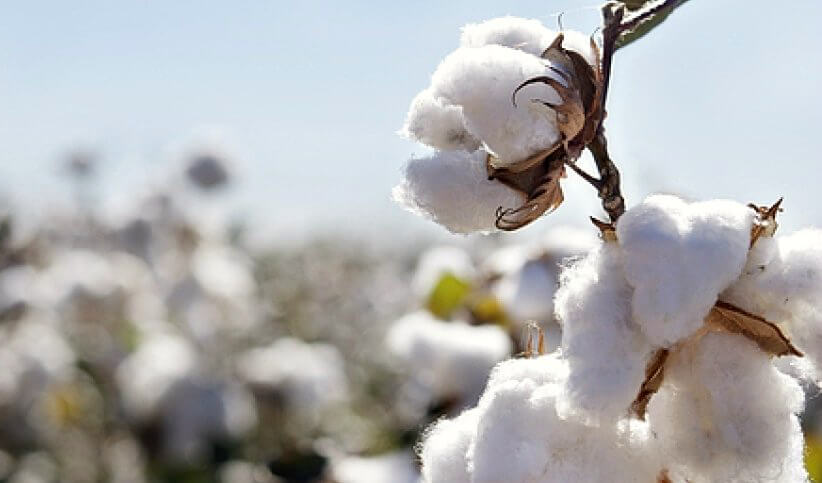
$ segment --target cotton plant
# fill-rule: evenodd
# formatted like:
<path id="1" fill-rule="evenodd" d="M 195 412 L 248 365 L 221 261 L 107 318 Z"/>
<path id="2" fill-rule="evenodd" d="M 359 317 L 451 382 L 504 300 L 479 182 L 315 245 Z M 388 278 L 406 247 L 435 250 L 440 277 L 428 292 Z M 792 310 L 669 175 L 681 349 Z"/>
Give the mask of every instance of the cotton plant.
<path id="1" fill-rule="evenodd" d="M 541 331 L 532 332 L 523 355 L 496 365 L 476 406 L 429 426 L 418 448 L 425 482 L 500 482 L 611 481 L 618 482 L 807 481 L 799 417 L 804 407 L 803 386 L 818 380 L 822 331 L 822 230 L 808 229 L 784 236 L 776 231 L 782 200 L 770 205 L 744 204 L 728 200 L 689 201 L 670 195 L 653 195 L 627 210 L 620 191 L 618 169 L 609 154 L 603 124 L 613 53 L 653 29 L 684 1 L 666 0 L 651 2 L 610 2 L 602 7 L 603 22 L 598 41 L 565 31 L 552 32 L 536 21 L 506 17 L 464 27 L 459 49 L 442 60 L 429 85 L 412 103 L 403 133 L 436 149 L 431 156 L 411 160 L 393 196 L 401 205 L 458 233 L 516 230 L 562 204 L 561 183 L 567 167 L 596 188 L 608 221 L 591 218 L 601 237 L 584 255 L 566 263 L 558 276 L 559 289 L 543 291 L 562 330 L 559 348 L 549 353 Z M 593 156 L 600 176 L 589 174 L 575 163 L 586 148 Z M 504 267 L 523 263 L 509 252 L 488 264 Z M 501 294 L 516 293 L 511 282 L 497 289 Z M 540 286 L 536 278 L 518 283 Z M 522 298 L 522 312 L 532 309 Z"/>

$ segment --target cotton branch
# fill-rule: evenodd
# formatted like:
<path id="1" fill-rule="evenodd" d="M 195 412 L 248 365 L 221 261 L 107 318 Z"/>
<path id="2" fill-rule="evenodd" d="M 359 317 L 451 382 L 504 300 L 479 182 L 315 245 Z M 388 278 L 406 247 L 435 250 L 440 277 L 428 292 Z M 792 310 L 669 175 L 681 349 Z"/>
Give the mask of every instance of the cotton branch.
<path id="1" fill-rule="evenodd" d="M 626 19 L 625 14 L 625 5 L 621 2 L 608 2 L 602 8 L 603 21 L 602 38 L 601 82 L 602 81 L 600 105 L 604 107 L 606 103 L 611 74 L 613 56 L 616 50 L 649 31 L 675 9 L 688 0 L 665 0 Z M 609 217 L 612 224 L 625 212 L 625 204 L 621 193 L 619 170 L 611 159 L 607 149 L 607 140 L 605 136 L 603 123 L 605 115 L 601 117 L 596 130 L 596 135 L 587 147 L 593 156 L 599 172 L 599 179 L 594 178 L 570 162 L 571 168 L 597 189 L 603 208 Z M 643 32 L 636 32 L 641 25 L 649 25 Z M 634 37 L 626 40 L 626 36 L 635 33 Z"/>

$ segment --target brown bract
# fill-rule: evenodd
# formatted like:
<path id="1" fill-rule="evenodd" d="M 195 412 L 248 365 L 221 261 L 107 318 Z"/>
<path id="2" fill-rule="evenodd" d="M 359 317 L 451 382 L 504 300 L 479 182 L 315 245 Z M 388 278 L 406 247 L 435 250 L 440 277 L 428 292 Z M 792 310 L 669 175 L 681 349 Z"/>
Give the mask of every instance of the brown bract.
<path id="1" fill-rule="evenodd" d="M 549 68 L 556 77 L 541 76 L 530 79 L 519 85 L 512 94 L 512 103 L 517 107 L 517 95 L 525 86 L 537 83 L 548 84 L 558 95 L 562 102 L 555 104 L 539 98 L 529 101 L 547 106 L 546 115 L 555 116 L 560 133 L 560 139 L 554 144 L 528 158 L 504 167 L 495 167 L 496 157 L 489 155 L 487 161 L 488 176 L 490 180 L 495 179 L 527 196 L 523 206 L 512 209 L 497 209 L 496 228 L 509 231 L 523 227 L 546 213 L 552 211 L 562 203 L 563 196 L 559 181 L 565 174 L 565 164 L 575 162 L 583 150 L 596 136 L 597 130 L 605 114 L 602 105 L 602 92 L 603 80 L 600 65 L 599 48 L 591 38 L 591 47 L 596 57 L 594 65 L 590 65 L 580 54 L 563 47 L 564 36 L 561 32 L 541 56 L 550 62 Z"/>

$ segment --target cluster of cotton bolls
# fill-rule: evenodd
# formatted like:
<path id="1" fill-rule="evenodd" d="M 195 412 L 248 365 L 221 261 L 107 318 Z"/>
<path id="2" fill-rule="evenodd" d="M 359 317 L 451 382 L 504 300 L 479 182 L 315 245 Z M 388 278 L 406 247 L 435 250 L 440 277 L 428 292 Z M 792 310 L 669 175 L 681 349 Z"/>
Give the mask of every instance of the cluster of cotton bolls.
<path id="1" fill-rule="evenodd" d="M 559 105 L 562 101 L 557 92 L 547 84 L 530 84 L 517 93 L 524 101 L 514 106 L 511 93 L 523 82 L 533 77 L 547 76 L 564 83 L 549 61 L 539 56 L 557 39 L 558 33 L 547 28 L 538 21 L 512 17 L 503 17 L 464 27 L 459 47 L 442 61 L 432 76 L 430 86 L 418 94 L 412 103 L 401 133 L 436 150 L 432 155 L 411 159 L 405 168 L 405 177 L 393 192 L 394 199 L 408 210 L 429 218 L 456 233 L 485 232 L 494 230 L 497 208 L 510 209 L 520 207 L 525 201 L 525 194 L 488 178 L 487 158 L 492 154 L 495 169 L 509 167 L 551 147 L 563 140 L 556 114 L 542 103 L 526 102 L 532 98 Z M 596 57 L 587 36 L 574 32 L 564 32 L 563 47 L 578 53 L 592 65 Z"/>
<path id="2" fill-rule="evenodd" d="M 560 267 L 595 246 L 596 238 L 588 232 L 568 227 L 562 227 L 550 231 L 545 237 L 521 243 L 468 250 L 452 246 L 439 246 L 428 249 L 419 258 L 411 286 L 419 307 L 396 321 L 387 331 L 386 344 L 395 360 L 400 384 L 396 394 L 397 417 L 416 433 L 424 424 L 443 416 L 453 416 L 477 402 L 493 367 L 513 354 L 528 350 L 527 333 L 538 328 L 553 345 L 559 345 L 560 331 L 553 314 L 552 296 L 558 285 Z"/>
<path id="3" fill-rule="evenodd" d="M 604 241 L 564 270 L 554 300 L 554 311 L 563 328 L 560 348 L 549 354 L 506 361 L 496 367 L 476 407 L 431 426 L 420 448 L 426 482 L 648 481 L 807 481 L 803 462 L 803 436 L 798 417 L 805 404 L 800 381 L 815 381 L 821 347 L 822 231 L 809 229 L 785 236 L 772 236 L 775 221 L 744 205 L 729 201 L 687 202 L 673 196 L 655 195 L 625 213 Z M 727 308 L 761 324 L 748 326 L 714 323 L 715 307 Z M 636 402 L 653 377 L 660 378 L 646 397 L 647 409 Z M 791 349 L 771 350 L 775 341 Z"/>
<path id="4" fill-rule="evenodd" d="M 214 481 L 351 481 L 350 472 L 369 462 L 359 455 L 393 447 L 390 377 L 380 324 L 397 316 L 406 305 L 408 271 L 401 253 L 366 255 L 358 247 L 316 242 L 294 251 L 276 246 L 251 249 L 231 224 L 196 217 L 202 206 L 216 203 L 234 177 L 225 150 L 192 149 L 166 181 L 133 196 L 130 205 L 107 211 L 104 203 L 86 203 L 95 196 L 78 196 L 78 205 L 53 212 L 35 224 L 14 210 L 0 214 L 0 455 L 0 480 L 5 481 Z M 81 190 L 95 189 L 94 163 L 83 164 Z M 371 394 L 369 388 L 383 386 L 385 394 Z M 407 448 L 403 464 L 414 466 Z M 374 464 L 375 472 L 385 471 L 382 464 Z"/>

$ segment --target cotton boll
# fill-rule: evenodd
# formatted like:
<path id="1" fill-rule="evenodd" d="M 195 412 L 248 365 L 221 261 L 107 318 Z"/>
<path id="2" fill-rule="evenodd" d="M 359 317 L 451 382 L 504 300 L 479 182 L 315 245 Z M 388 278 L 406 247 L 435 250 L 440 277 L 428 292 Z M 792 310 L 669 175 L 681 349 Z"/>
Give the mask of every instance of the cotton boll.
<path id="1" fill-rule="evenodd" d="M 505 16 L 474 24 L 469 24 L 463 27 L 460 42 L 460 47 L 480 47 L 488 45 L 498 45 L 518 49 L 536 56 L 540 56 L 556 37 L 557 33 L 546 28 L 539 20 Z"/>
<path id="2" fill-rule="evenodd" d="M 625 275 L 629 284 L 634 287 L 633 304 L 633 316 L 652 344 L 668 347 L 697 330 L 716 301 L 719 294 L 739 277 L 746 263 L 754 211 L 736 202 L 717 200 L 690 204 L 674 196 L 654 195 L 628 211 L 621 217 L 617 225 L 617 235 L 625 257 Z"/>
<path id="3" fill-rule="evenodd" d="M 432 77 L 431 92 L 453 104 L 462 107 L 467 129 L 483 141 L 484 145 L 499 158 L 498 167 L 506 166 L 523 160 L 554 145 L 561 139 L 555 113 L 543 104 L 529 102 L 533 98 L 557 104 L 562 101 L 555 91 L 545 84 L 540 83 L 527 86 L 518 93 L 519 102 L 517 106 L 512 105 L 512 93 L 521 83 L 536 76 L 558 76 L 550 71 L 545 61 L 533 55 L 511 48 L 493 45 L 476 48 L 460 48 L 444 59 Z"/>
<path id="4" fill-rule="evenodd" d="M 509 315 L 519 321 L 534 320 L 546 324 L 551 321 L 553 312 L 552 295 L 557 286 L 557 270 L 549 262 L 539 259 L 528 260 L 517 270 L 502 277 L 495 285 L 493 291 L 496 296 L 502 303 Z"/>
<path id="5" fill-rule="evenodd" d="M 427 298 L 443 276 L 451 275 L 465 281 L 471 281 L 475 274 L 475 270 L 470 255 L 461 248 L 449 246 L 438 246 L 426 250 L 419 258 L 412 282 L 412 289 L 419 298 Z"/>
<path id="6" fill-rule="evenodd" d="M 417 483 L 419 479 L 419 473 L 414 462 L 414 456 L 410 450 L 401 450 L 370 457 L 363 457 L 349 456 L 333 462 L 331 471 L 334 481 L 338 483 Z"/>
<path id="7" fill-rule="evenodd" d="M 599 241 L 596 235 L 590 230 L 585 230 L 571 226 L 557 226 L 548 230 L 545 235 L 540 238 L 538 246 L 545 254 L 549 256 L 558 263 L 562 263 L 566 258 L 581 256 L 594 249 L 599 245 Z"/>
<path id="8" fill-rule="evenodd" d="M 216 244 L 206 244 L 196 249 L 192 262 L 192 271 L 197 282 L 210 294 L 228 299 L 240 299 L 251 296 L 256 288 L 256 284 L 253 276 L 251 262 L 244 254 L 227 246 Z"/>
<path id="9" fill-rule="evenodd" d="M 658 468 L 643 444 L 647 436 L 637 435 L 629 428 L 621 430 L 615 426 L 593 427 L 584 425 L 574 420 L 564 420 L 556 413 L 555 402 L 562 390 L 562 384 L 551 383 L 541 384 L 530 378 L 500 381 L 485 393 L 478 407 L 479 420 L 475 438 L 469 450 L 469 461 L 473 462 L 472 483 L 610 481 L 614 482 L 653 481 Z"/>
<path id="10" fill-rule="evenodd" d="M 430 89 L 425 89 L 416 96 L 412 102 L 403 127 L 400 132 L 402 135 L 441 150 L 459 150 L 474 151 L 480 147 L 480 141 L 466 129 L 461 107 L 449 104 L 442 99 L 435 96 Z"/>
<path id="11" fill-rule="evenodd" d="M 454 233 L 490 232 L 496 230 L 496 212 L 499 207 L 506 209 L 519 207 L 525 200 L 525 196 L 497 181 L 488 180 L 486 165 L 486 154 L 482 149 L 470 154 L 464 151 L 447 151 L 439 152 L 429 157 L 411 159 L 406 166 L 404 180 L 394 188 L 392 194 L 395 201 L 411 212 L 435 221 Z"/>
<path id="12" fill-rule="evenodd" d="M 627 415 L 631 404 L 645 377 L 645 369 L 654 349 L 631 319 L 631 307 L 632 289 L 625 280 L 619 247 L 613 243 L 606 243 L 563 272 L 561 286 L 556 295 L 556 313 L 563 326 L 562 353 L 568 362 L 569 372 L 568 379 L 558 404 L 558 411 L 565 417 L 575 416 L 596 424 L 600 421 L 614 421 Z"/>
<path id="13" fill-rule="evenodd" d="M 140 345 L 135 352 L 128 356 L 117 368 L 115 378 L 123 399 L 123 405 L 130 416 L 139 420 L 148 418 L 158 409 L 158 405 L 175 383 L 182 380 L 195 368 L 197 361 L 195 350 L 187 340 L 175 335 L 158 333 L 149 335 Z"/>
<path id="14" fill-rule="evenodd" d="M 237 361 L 237 370 L 241 378 L 257 388 L 279 392 L 292 407 L 306 409 L 310 411 L 319 411 L 332 404 L 345 400 L 348 394 L 348 386 L 343 360 L 337 349 L 330 345 L 318 343 L 308 344 L 297 339 L 286 337 L 277 340 L 269 346 L 251 349 L 240 356 Z"/>
<path id="15" fill-rule="evenodd" d="M 760 238 L 751 251 L 745 270 L 739 280 L 723 294 L 723 298 L 738 304 L 747 310 L 752 311 L 777 321 L 788 318 L 797 310 L 803 310 L 802 305 L 809 305 L 817 310 L 822 310 L 822 231 L 817 229 L 805 229 L 787 236 L 779 236 L 775 238 Z"/>
<path id="16" fill-rule="evenodd" d="M 496 363 L 510 355 L 512 349 L 510 340 L 504 330 L 496 326 L 472 326 L 462 322 L 441 322 L 426 312 L 421 311 L 404 316 L 393 325 L 387 336 L 388 349 L 403 362 L 422 386 L 429 388 L 435 398 L 442 399 L 456 398 L 462 407 L 475 402 L 481 392 L 490 371 Z"/>
<path id="17" fill-rule="evenodd" d="M 668 468 L 691 481 L 806 481 L 802 458 L 803 438 L 796 415 L 803 407 L 803 392 L 795 380 L 777 370 L 770 362 L 770 358 L 753 343 L 738 335 L 723 333 L 710 333 L 697 343 L 671 357 L 667 365 L 665 382 L 648 406 L 647 418 Z"/>
<path id="18" fill-rule="evenodd" d="M 478 420 L 478 410 L 474 408 L 466 411 L 453 419 L 443 419 L 434 424 L 426 431 L 420 446 L 420 459 L 422 463 L 422 472 L 423 480 L 427 483 L 471 483 L 471 474 L 470 463 L 467 458 L 469 447 L 476 431 Z"/>

